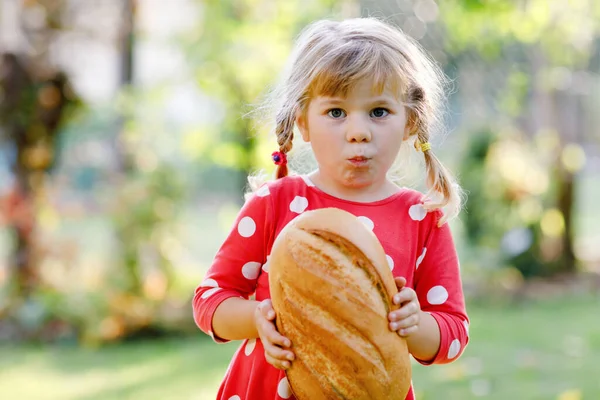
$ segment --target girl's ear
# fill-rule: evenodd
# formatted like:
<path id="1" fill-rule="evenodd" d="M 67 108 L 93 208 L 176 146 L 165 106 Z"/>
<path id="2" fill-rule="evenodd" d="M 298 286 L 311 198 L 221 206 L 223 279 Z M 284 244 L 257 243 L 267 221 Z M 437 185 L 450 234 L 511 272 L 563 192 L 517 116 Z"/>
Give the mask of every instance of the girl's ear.
<path id="1" fill-rule="evenodd" d="M 412 110 L 408 109 L 406 112 L 407 117 L 404 131 L 403 140 L 405 141 L 409 139 L 412 135 L 416 133 L 417 123 L 417 119 L 414 112 Z"/>
<path id="2" fill-rule="evenodd" d="M 306 117 L 305 113 L 300 110 L 299 109 L 296 113 L 295 119 L 295 123 L 302 137 L 305 142 L 309 142 L 310 140 L 307 123 Z"/>

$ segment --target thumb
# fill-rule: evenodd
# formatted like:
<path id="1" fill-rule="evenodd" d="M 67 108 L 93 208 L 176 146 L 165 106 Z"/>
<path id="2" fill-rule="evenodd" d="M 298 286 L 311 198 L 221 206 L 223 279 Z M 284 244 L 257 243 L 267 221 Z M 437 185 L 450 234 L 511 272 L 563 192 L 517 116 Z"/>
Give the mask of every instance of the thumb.
<path id="1" fill-rule="evenodd" d="M 406 278 L 402 277 L 395 277 L 394 279 L 397 289 L 400 290 L 405 286 L 407 282 Z"/>
<path id="2" fill-rule="evenodd" d="M 274 310 L 272 306 L 272 303 L 270 299 L 266 299 L 261 302 L 260 306 L 261 312 L 266 319 L 271 320 L 275 318 L 275 314 Z"/>

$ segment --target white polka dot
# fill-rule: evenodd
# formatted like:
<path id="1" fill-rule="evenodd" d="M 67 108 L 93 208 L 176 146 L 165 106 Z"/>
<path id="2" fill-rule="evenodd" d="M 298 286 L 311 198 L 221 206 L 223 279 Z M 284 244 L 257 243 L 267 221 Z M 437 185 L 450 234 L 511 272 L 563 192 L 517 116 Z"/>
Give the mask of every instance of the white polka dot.
<path id="1" fill-rule="evenodd" d="M 266 185 L 265 184 L 256 191 L 256 195 L 260 197 L 265 197 L 269 195 L 270 193 L 269 187 Z"/>
<path id="2" fill-rule="evenodd" d="M 417 269 L 422 262 L 426 254 L 427 250 L 428 249 L 424 247 L 422 253 L 418 258 L 416 262 L 416 267 Z"/>
<path id="3" fill-rule="evenodd" d="M 213 279 L 205 279 L 201 284 L 200 286 L 203 287 L 217 287 L 219 286 L 217 282 Z"/>
<path id="4" fill-rule="evenodd" d="M 448 359 L 452 359 L 456 357 L 459 353 L 461 349 L 461 345 L 459 340 L 458 339 L 454 339 L 451 344 L 448 351 Z"/>
<path id="5" fill-rule="evenodd" d="M 278 383 L 277 393 L 281 398 L 286 399 L 290 398 L 292 394 L 291 391 L 288 381 L 287 377 L 285 377 Z"/>
<path id="6" fill-rule="evenodd" d="M 359 221 L 365 225 L 368 229 L 372 231 L 374 228 L 374 224 L 372 220 L 367 217 L 363 216 L 358 216 L 360 217 L 357 217 Z"/>
<path id="7" fill-rule="evenodd" d="M 238 233 L 243 237 L 250 237 L 255 233 L 256 229 L 256 224 L 254 220 L 250 217 L 245 217 L 240 220 L 240 221 L 238 225 Z"/>
<path id="8" fill-rule="evenodd" d="M 236 395 L 232 396 L 227 400 L 241 400 L 240 396 Z"/>
<path id="9" fill-rule="evenodd" d="M 301 176 L 301 177 L 307 186 L 312 187 L 316 186 L 315 185 L 310 179 L 308 176 L 304 175 Z"/>
<path id="10" fill-rule="evenodd" d="M 415 204 L 409 208 L 409 215 L 412 220 L 417 221 L 422 221 L 425 217 L 427 213 L 425 209 L 422 204 Z"/>
<path id="11" fill-rule="evenodd" d="M 300 196 L 296 196 L 289 206 L 290 211 L 294 212 L 299 214 L 305 211 L 308 206 L 308 200 L 304 197 Z"/>
<path id="12" fill-rule="evenodd" d="M 257 278 L 261 267 L 261 263 L 257 262 L 247 262 L 242 268 L 242 272 L 243 276 L 247 279 L 252 280 Z"/>
<path id="13" fill-rule="evenodd" d="M 391 256 L 387 255 L 386 254 L 386 259 L 389 266 L 390 270 L 393 270 L 394 266 L 394 262 Z"/>
<path id="14" fill-rule="evenodd" d="M 250 339 L 252 340 L 248 340 L 245 347 L 244 352 L 246 356 L 250 356 L 254 349 L 256 345 L 256 339 Z"/>
<path id="15" fill-rule="evenodd" d="M 469 334 L 469 323 L 465 320 L 463 320 L 463 324 L 466 330 L 467 337 Z"/>
<path id="16" fill-rule="evenodd" d="M 208 335 L 213 339 L 214 339 L 214 335 L 212 331 L 208 331 Z"/>
<path id="17" fill-rule="evenodd" d="M 449 295 L 448 294 L 447 290 L 442 286 L 433 286 L 428 292 L 427 295 L 427 301 L 432 305 L 438 305 L 442 304 L 447 300 Z"/>
<path id="18" fill-rule="evenodd" d="M 210 289 L 203 293 L 201 296 L 202 299 L 205 299 L 209 297 L 220 290 L 222 289 L 218 287 L 216 287 L 211 289 Z"/>

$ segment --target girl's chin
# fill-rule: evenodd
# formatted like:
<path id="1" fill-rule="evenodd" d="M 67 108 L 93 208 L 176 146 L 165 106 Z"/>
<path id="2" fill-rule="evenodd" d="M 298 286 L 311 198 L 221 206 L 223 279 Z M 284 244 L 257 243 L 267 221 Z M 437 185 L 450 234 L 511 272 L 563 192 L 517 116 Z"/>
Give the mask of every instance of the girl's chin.
<path id="1" fill-rule="evenodd" d="M 376 184 L 377 180 L 370 174 L 364 174 L 362 173 L 358 174 L 354 173 L 352 174 L 348 174 L 344 177 L 343 182 L 345 187 L 356 189 L 366 188 Z"/>

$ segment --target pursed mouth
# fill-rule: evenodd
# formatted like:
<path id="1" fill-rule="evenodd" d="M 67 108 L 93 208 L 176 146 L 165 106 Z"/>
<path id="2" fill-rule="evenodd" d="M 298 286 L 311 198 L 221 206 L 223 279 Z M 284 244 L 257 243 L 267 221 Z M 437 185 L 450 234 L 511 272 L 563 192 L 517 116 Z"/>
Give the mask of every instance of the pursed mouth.
<path id="1" fill-rule="evenodd" d="M 353 161 L 366 161 L 370 159 L 369 157 L 359 156 L 354 156 L 356 157 L 348 158 L 348 160 Z"/>

